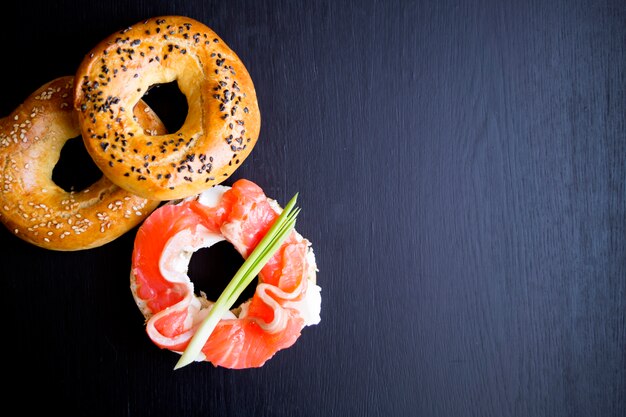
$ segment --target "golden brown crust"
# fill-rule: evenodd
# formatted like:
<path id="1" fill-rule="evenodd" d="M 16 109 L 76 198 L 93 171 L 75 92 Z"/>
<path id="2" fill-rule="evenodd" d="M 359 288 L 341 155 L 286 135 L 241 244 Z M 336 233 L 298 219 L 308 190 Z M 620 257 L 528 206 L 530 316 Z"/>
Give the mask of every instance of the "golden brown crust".
<path id="1" fill-rule="evenodd" d="M 0 120 L 0 221 L 15 235 L 28 242 L 44 248 L 63 251 L 81 250 L 100 246 L 111 241 L 134 227 L 159 205 L 159 201 L 150 201 L 131 194 L 112 183 L 104 177 L 86 189 L 78 192 L 67 192 L 56 185 L 52 180 L 52 171 L 59 158 L 62 147 L 66 141 L 79 135 L 77 115 L 72 106 L 73 90 L 73 77 L 62 77 L 48 83 L 36 91 L 10 115 Z M 164 132 L 163 125 L 153 112 L 142 110 L 147 107 L 143 102 L 138 105 L 137 115 L 141 124 L 158 132 Z"/>
<path id="2" fill-rule="evenodd" d="M 76 74 L 75 107 L 79 112 L 79 121 L 88 152 L 107 177 L 120 186 L 138 195 L 161 200 L 171 200 L 195 194 L 227 179 L 250 153 L 256 142 L 260 128 L 260 117 L 255 90 L 247 70 L 236 54 L 207 26 L 188 17 L 165 16 L 152 18 L 114 34 L 103 40 L 85 57 Z M 187 99 L 189 110 L 185 123 L 176 133 L 154 137 L 146 136 L 142 128 L 130 118 L 133 107 L 152 85 L 175 81 Z M 112 152 L 110 145 L 115 138 L 126 140 L 126 145 Z M 111 162 L 111 152 L 115 161 Z"/>

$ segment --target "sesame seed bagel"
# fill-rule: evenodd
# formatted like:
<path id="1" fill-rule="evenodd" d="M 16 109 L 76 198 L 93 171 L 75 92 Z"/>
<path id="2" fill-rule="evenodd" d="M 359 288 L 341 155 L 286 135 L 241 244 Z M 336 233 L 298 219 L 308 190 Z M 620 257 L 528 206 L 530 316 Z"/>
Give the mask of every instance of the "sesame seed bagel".
<path id="1" fill-rule="evenodd" d="M 104 176 L 85 190 L 67 192 L 53 182 L 52 173 L 66 141 L 80 135 L 77 116 L 72 106 L 74 77 L 62 77 L 47 83 L 31 95 L 10 115 L 0 120 L 0 221 L 13 233 L 21 239 L 43 248 L 62 251 L 81 250 L 100 246 L 113 240 L 134 227 L 154 210 L 160 202 L 142 199 L 115 185 Z M 158 117 L 141 101 L 137 107 L 138 122 L 156 134 L 164 133 L 164 128 Z"/>
<path id="2" fill-rule="evenodd" d="M 146 198 L 165 200 L 179 199 L 196 194 L 227 179 L 250 153 L 257 140 L 260 128 L 260 115 L 254 86 L 248 72 L 239 58 L 210 28 L 191 18 L 179 16 L 166 16 L 152 18 L 115 33 L 103 40 L 85 57 L 76 74 L 75 107 L 79 112 L 80 125 L 87 150 L 104 174 L 119 186 Z M 152 137 L 132 118 L 132 109 L 151 86 L 175 81 L 187 99 L 188 114 L 182 127 L 174 133 Z M 113 150 L 110 146 L 117 140 L 124 140 L 126 144 Z"/>

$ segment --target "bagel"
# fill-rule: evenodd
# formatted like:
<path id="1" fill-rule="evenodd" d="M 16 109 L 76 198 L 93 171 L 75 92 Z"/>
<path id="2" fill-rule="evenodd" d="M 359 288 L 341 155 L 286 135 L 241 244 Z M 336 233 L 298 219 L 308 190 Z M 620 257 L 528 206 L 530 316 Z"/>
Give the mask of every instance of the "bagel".
<path id="1" fill-rule="evenodd" d="M 215 32 L 200 22 L 187 17 L 177 16 L 165 16 L 152 18 L 115 33 L 100 42 L 85 57 L 77 70 L 74 105 L 78 112 L 81 129 L 86 148 L 96 164 L 113 183 L 143 197 L 160 200 L 173 200 L 196 194 L 227 179 L 250 153 L 256 143 L 260 128 L 260 115 L 254 85 L 243 63 Z M 187 98 L 188 114 L 182 127 L 177 131 L 166 135 L 150 136 L 132 117 L 132 109 L 151 86 L 177 81 L 178 87 Z M 120 140 L 126 143 L 112 150 L 111 144 Z"/>
<path id="2" fill-rule="evenodd" d="M 136 303 L 146 320 L 146 333 L 157 346 L 179 353 L 184 351 L 200 325 L 214 305 L 202 292 L 198 295 L 187 273 L 187 267 L 193 253 L 201 248 L 209 247 L 223 240 L 231 243 L 243 258 L 248 258 L 275 222 L 282 210 L 276 201 L 267 197 L 261 188 L 251 181 L 240 179 L 231 187 L 217 186 L 175 204 L 167 204 L 154 211 L 142 224 L 136 233 L 132 261 L 130 287 Z M 300 336 L 303 328 L 320 323 L 321 289 L 316 283 L 317 266 L 311 243 L 293 229 L 289 236 L 261 270 L 254 295 L 251 300 L 230 311 L 226 310 L 196 359 L 210 361 L 215 365 L 235 369 L 259 367 L 281 350 L 292 346 Z"/>
<path id="3" fill-rule="evenodd" d="M 113 240 L 137 225 L 157 207 L 159 202 L 138 197 L 115 185 L 104 177 L 84 190 L 67 192 L 55 184 L 52 179 L 53 169 L 59 159 L 61 150 L 66 141 L 80 135 L 77 116 L 72 106 L 73 91 L 73 77 L 60 77 L 44 85 L 30 96 L 10 115 L 0 120 L 0 183 L 2 187 L 0 194 L 0 221 L 17 237 L 43 248 L 62 251 L 82 250 L 100 246 Z M 141 101 L 136 110 L 138 121 L 147 130 L 159 135 L 165 131 L 158 117 Z"/>

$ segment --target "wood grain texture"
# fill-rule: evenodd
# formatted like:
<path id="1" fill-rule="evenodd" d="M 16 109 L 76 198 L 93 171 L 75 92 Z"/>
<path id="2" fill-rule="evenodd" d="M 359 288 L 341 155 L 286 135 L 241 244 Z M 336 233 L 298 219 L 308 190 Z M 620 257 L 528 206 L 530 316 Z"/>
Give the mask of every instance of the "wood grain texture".
<path id="1" fill-rule="evenodd" d="M 555 0 L 550 2 L 452 1 L 255 2 L 251 1 L 85 2 L 63 0 L 20 7 L 5 22 L 4 54 L 18 59 L 19 65 L 3 65 L 4 90 L 0 115 L 5 115 L 47 80 L 74 72 L 84 53 L 110 32 L 146 17 L 164 14 L 185 14 L 211 26 L 245 62 L 256 85 L 262 117 L 261 135 L 253 153 L 232 178 L 250 178 L 283 203 L 298 190 L 300 195 L 299 231 L 312 240 L 317 255 L 323 300 L 321 325 L 305 329 L 295 346 L 274 356 L 262 369 L 233 371 L 200 364 L 172 372 L 177 357 L 150 344 L 127 285 L 134 231 L 99 249 L 76 253 L 49 252 L 27 245 L 2 229 L 1 298 L 6 347 L 15 354 L 5 357 L 5 377 L 12 387 L 2 395 L 5 406 L 17 405 L 26 413 L 41 407 L 81 416 L 197 415 L 318 416 L 624 416 L 626 409 L 626 5 L 620 1 Z M 222 253 L 206 253 L 212 266 Z M 20 395 L 32 396 L 33 402 L 19 402 Z M 39 68 L 27 78 L 25 68 Z M 180 114 L 162 115 L 180 121 Z"/>

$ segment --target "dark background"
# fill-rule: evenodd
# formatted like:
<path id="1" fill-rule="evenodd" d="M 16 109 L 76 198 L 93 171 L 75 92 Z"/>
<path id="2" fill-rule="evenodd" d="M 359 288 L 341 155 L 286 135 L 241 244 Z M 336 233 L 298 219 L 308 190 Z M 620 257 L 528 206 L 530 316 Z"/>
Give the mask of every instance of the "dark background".
<path id="1" fill-rule="evenodd" d="M 297 190 L 300 194 L 299 231 L 313 242 L 320 270 L 318 280 L 322 288 L 322 322 L 305 329 L 299 341 L 259 369 L 234 371 L 199 363 L 173 372 L 178 355 L 151 345 L 127 284 L 135 230 L 102 248 L 65 254 L 35 248 L 0 229 L 4 360 L 2 375 L 9 389 L 2 393 L 4 408 L 16 406 L 24 414 L 41 408 L 79 416 L 240 416 L 622 416 L 626 414 L 626 8 L 624 1 L 356 1 L 352 2 L 138 1 L 17 1 L 3 17 L 0 115 L 7 115 L 35 89 L 57 76 L 71 75 L 90 48 L 112 32 L 154 15 L 181 14 L 198 19 L 214 29 L 245 63 L 255 83 L 262 115 L 261 136 L 252 154 L 230 180 L 248 177 L 284 204 Z M 217 294 L 241 262 L 228 245 L 194 255 L 190 274 L 199 287 Z M 165 86 L 151 102 L 171 129 L 184 118 L 184 99 Z M 88 160 L 78 168 L 61 159 L 58 180 L 68 186 L 86 176 Z"/>

